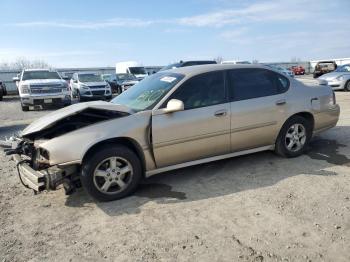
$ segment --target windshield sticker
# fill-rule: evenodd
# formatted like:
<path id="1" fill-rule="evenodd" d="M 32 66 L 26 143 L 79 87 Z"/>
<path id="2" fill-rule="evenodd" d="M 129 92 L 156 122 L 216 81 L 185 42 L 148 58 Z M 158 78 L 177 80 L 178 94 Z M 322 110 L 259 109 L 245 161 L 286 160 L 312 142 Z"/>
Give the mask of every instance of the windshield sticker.
<path id="1" fill-rule="evenodd" d="M 162 78 L 161 77 L 160 81 L 171 83 L 176 80 L 176 77 L 173 77 L 167 76 Z"/>

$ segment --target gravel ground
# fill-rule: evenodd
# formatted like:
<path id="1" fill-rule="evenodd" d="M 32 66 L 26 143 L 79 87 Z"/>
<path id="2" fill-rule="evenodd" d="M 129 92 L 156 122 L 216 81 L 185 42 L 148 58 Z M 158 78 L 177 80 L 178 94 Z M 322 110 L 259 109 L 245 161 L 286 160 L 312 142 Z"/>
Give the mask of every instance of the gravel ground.
<path id="1" fill-rule="evenodd" d="M 350 261 L 350 93 L 337 92 L 337 98 L 342 110 L 338 126 L 314 138 L 307 153 L 295 159 L 283 159 L 269 151 L 192 167 L 155 176 L 145 181 L 135 195 L 122 200 L 106 203 L 96 203 L 82 189 L 70 196 L 65 196 L 62 190 L 35 195 L 20 185 L 14 164 L 0 152 L 0 261 L 229 261 Z M 14 97 L 6 97 L 0 104 L 0 138 L 20 129 L 33 120 L 47 113 L 47 111 L 21 112 L 18 100 Z"/>

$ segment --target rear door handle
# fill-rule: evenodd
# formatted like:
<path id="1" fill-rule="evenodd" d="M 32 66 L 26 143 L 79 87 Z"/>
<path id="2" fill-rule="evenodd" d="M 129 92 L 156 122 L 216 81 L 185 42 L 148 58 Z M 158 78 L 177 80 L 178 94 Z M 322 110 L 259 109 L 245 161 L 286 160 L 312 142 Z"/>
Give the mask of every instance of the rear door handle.
<path id="1" fill-rule="evenodd" d="M 226 116 L 227 112 L 227 110 L 225 109 L 220 110 L 216 111 L 214 115 L 218 117 L 222 116 Z"/>
<path id="2" fill-rule="evenodd" d="M 281 100 L 276 101 L 276 105 L 279 105 L 277 106 L 282 105 L 286 104 L 286 100 L 285 99 L 281 99 Z"/>

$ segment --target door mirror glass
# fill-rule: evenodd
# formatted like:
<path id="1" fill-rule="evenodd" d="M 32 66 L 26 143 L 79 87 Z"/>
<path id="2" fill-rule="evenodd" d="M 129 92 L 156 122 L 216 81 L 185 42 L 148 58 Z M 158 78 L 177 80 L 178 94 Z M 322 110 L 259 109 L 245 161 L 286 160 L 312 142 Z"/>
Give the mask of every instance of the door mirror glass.
<path id="1" fill-rule="evenodd" d="M 183 111 L 184 109 L 184 104 L 181 100 L 175 99 L 171 99 L 167 104 L 166 110 L 165 108 L 166 113 L 170 113 L 174 112 Z"/>

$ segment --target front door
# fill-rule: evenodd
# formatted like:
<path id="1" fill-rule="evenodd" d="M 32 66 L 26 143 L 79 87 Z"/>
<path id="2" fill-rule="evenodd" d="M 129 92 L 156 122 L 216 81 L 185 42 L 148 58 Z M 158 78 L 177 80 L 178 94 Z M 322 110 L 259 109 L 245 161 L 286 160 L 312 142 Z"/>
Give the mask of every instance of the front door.
<path id="1" fill-rule="evenodd" d="M 228 103 L 224 83 L 224 71 L 217 71 L 196 76 L 188 80 L 175 91 L 169 99 L 177 99 L 184 102 L 184 110 L 179 112 L 158 114 L 157 110 L 153 112 L 152 121 L 152 136 L 155 160 L 158 168 L 200 159 L 213 156 L 229 153 L 230 149 L 230 103 Z"/>

